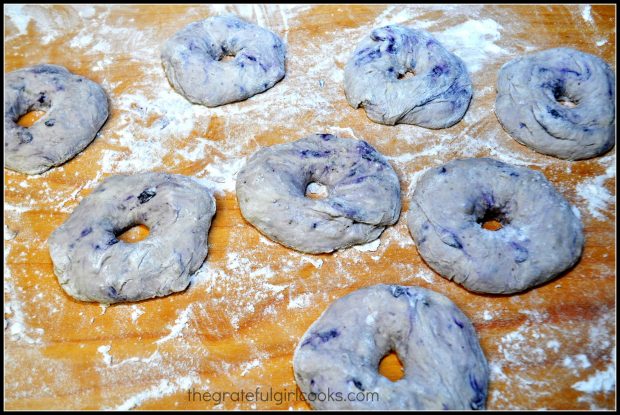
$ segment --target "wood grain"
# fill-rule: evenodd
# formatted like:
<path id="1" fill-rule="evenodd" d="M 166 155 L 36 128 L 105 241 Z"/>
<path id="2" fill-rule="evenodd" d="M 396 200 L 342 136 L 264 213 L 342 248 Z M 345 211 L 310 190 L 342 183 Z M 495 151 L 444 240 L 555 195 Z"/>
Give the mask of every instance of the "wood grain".
<path id="1" fill-rule="evenodd" d="M 138 141 L 155 144 L 156 137 L 141 136 L 161 118 L 136 106 L 134 114 L 118 103 L 123 96 L 158 85 L 169 89 L 162 72 L 150 71 L 135 45 L 147 42 L 155 51 L 169 36 L 188 23 L 214 14 L 209 6 L 99 6 L 83 10 L 70 6 L 27 6 L 20 12 L 32 18 L 21 28 L 5 10 L 5 72 L 41 62 L 58 64 L 103 84 L 111 98 L 112 114 L 96 140 L 75 159 L 43 175 L 31 177 L 5 170 L 5 233 L 15 232 L 14 238 L 5 236 L 5 408 L 10 409 L 92 409 L 124 407 L 144 409 L 309 409 L 301 400 L 250 402 L 202 402 L 188 399 L 188 388 L 204 391 L 296 390 L 292 369 L 292 352 L 303 333 L 332 301 L 356 289 L 378 283 L 420 285 L 447 295 L 473 320 L 492 371 L 488 403 L 489 409 L 560 409 L 615 408 L 615 386 L 586 393 L 574 385 L 616 368 L 610 357 L 615 350 L 615 173 L 605 177 L 608 166 L 615 165 L 615 149 L 603 158 L 571 163 L 536 154 L 515 142 L 501 130 L 493 113 L 495 75 L 501 65 L 520 53 L 558 46 L 571 46 L 602 57 L 615 69 L 615 6 L 592 6 L 590 23 L 579 6 L 431 6 L 325 5 L 306 7 L 294 12 L 273 6 L 240 9 L 287 38 L 287 77 L 271 91 L 230 107 L 238 112 L 199 110 L 188 133 L 165 145 L 165 154 L 153 169 L 195 176 L 208 176 L 208 165 L 228 157 L 227 146 L 238 137 L 251 137 L 241 145 L 240 155 L 247 156 L 261 146 L 293 140 L 315 131 L 349 131 L 368 140 L 390 158 L 413 153 L 414 162 L 392 162 L 402 182 L 404 213 L 408 208 L 407 196 L 415 173 L 457 157 L 512 154 L 543 172 L 580 211 L 586 232 L 585 252 L 577 266 L 550 283 L 516 296 L 475 295 L 433 273 L 423 262 L 409 238 L 403 216 L 397 225 L 386 231 L 376 252 L 346 251 L 328 255 L 301 255 L 267 241 L 240 216 L 234 191 L 217 195 L 217 212 L 209 236 L 210 252 L 200 279 L 185 292 L 132 305 L 101 306 L 73 300 L 62 291 L 54 275 L 46 241 L 51 232 L 64 221 L 80 199 L 90 193 L 100 179 L 118 171 L 101 169 L 108 153 L 133 155 L 122 143 L 120 132 L 130 129 Z M 437 33 L 470 20 L 492 19 L 500 25 L 497 45 L 510 53 L 490 54 L 483 69 L 472 74 L 475 95 L 467 117 L 454 127 L 439 132 L 408 126 L 386 127 L 371 123 L 362 112 L 348 107 L 337 81 L 301 64 L 304 54 L 318 53 L 336 37 L 351 36 L 348 49 L 353 50 L 360 26 L 370 26 L 381 16 L 395 16 L 402 9 L 417 17 L 415 21 L 438 22 L 427 30 Z M 276 110 L 254 111 L 254 119 L 237 115 L 255 109 L 260 100 L 272 100 L 300 85 L 317 85 L 325 78 L 330 111 L 299 110 L 280 123 Z M 593 182 L 610 193 L 597 216 L 577 189 Z M 180 151 L 194 151 L 197 142 L 209 142 L 203 158 L 179 158 Z M 397 377 L 399 369 L 397 358 L 388 358 L 383 372 Z M 126 235 L 131 241 L 144 237 L 148 230 L 136 229 Z M 428 156 L 424 150 L 445 142 L 450 142 Z M 341 71 L 343 59 L 329 56 L 335 66 Z M 111 51 L 97 47 L 100 41 L 110 41 Z M 400 139 L 410 132 L 421 139 Z M 473 155 L 472 140 L 481 140 Z M 79 45 L 91 33 L 88 47 Z M 294 105 L 306 108 L 303 99 Z"/>

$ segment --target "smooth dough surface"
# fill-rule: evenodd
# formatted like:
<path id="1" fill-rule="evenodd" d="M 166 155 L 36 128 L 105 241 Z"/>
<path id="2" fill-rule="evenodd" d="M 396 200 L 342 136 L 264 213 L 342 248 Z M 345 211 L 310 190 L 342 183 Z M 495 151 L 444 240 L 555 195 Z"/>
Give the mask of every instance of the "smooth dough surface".
<path id="1" fill-rule="evenodd" d="M 108 99 L 102 88 L 96 83 L 84 77 L 73 74 L 63 67 L 55 65 L 41 64 L 5 74 L 4 104 L 5 108 L 4 123 L 4 133 L 5 167 L 25 174 L 38 174 L 68 161 L 84 149 L 94 138 L 109 116 Z M 44 115 L 28 128 L 16 124 L 22 115 L 35 111 L 45 111 Z"/>
<path id="2" fill-rule="evenodd" d="M 360 289 L 333 302 L 303 336 L 294 352 L 293 363 L 296 381 L 308 401 L 315 409 L 430 410 L 485 409 L 489 373 L 486 360 L 481 348 L 473 325 L 457 306 L 444 296 L 423 288 L 381 284 Z M 377 373 L 380 360 L 391 351 L 395 351 L 404 367 L 404 377 L 395 383 Z M 320 393 L 327 395 L 331 391 L 333 399 L 320 399 Z M 343 401 L 337 402 L 336 393 L 340 393 Z M 364 397 L 358 393 L 378 393 Z"/>
<path id="3" fill-rule="evenodd" d="M 469 105 L 472 95 L 472 85 L 465 66 L 461 59 L 448 51 L 427 32 L 396 25 L 391 25 L 373 30 L 369 36 L 363 39 L 346 65 L 344 73 L 344 84 L 346 97 L 350 105 L 355 108 L 363 107 L 368 117 L 375 122 L 388 125 L 402 123 L 437 129 L 449 127 L 457 123 L 464 115 Z M 400 79 L 408 72 L 416 73 L 413 77 Z"/>
<path id="4" fill-rule="evenodd" d="M 211 107 L 247 99 L 272 87 L 285 76 L 285 47 L 280 38 L 269 30 L 247 22 L 233 15 L 212 17 L 190 24 L 172 36 L 163 47 L 161 56 L 165 73 L 174 89 L 193 103 L 200 104 Z M 234 59 L 227 61 L 221 60 L 226 56 L 234 55 Z"/>
<path id="5" fill-rule="evenodd" d="M 246 219 L 268 237 L 288 247 L 307 253 L 323 253 L 372 241 L 378 238 L 386 226 L 393 224 L 398 220 L 401 205 L 399 180 L 396 174 L 384 157 L 365 141 L 339 138 L 328 134 L 316 134 L 296 141 L 264 148 L 253 154 L 237 176 L 236 192 L 241 212 Z M 307 186 L 312 183 L 318 183 L 326 187 L 328 195 L 322 199 L 313 199 L 305 196 Z"/>
<path id="6" fill-rule="evenodd" d="M 608 64 L 598 57 L 569 48 L 555 48 L 514 59 L 501 68 L 498 78 L 495 111 L 498 119 L 503 127 L 514 139 L 538 152 L 564 159 L 574 160 L 591 158 L 606 152 L 614 146 L 615 138 L 615 76 Z"/>
<path id="7" fill-rule="evenodd" d="M 55 272 L 62 287 L 67 293 L 78 300 L 111 303 L 134 301 L 163 296 L 186 289 L 190 282 L 191 275 L 200 267 L 207 255 L 207 238 L 212 218 L 215 212 L 215 201 L 207 189 L 185 176 L 162 173 L 142 173 L 133 175 L 118 175 L 107 178 L 89 195 L 84 198 L 64 223 L 53 232 L 48 241 Z M 139 224 L 147 225 L 150 234 L 144 239 L 135 243 L 127 243 L 119 240 L 116 236 L 125 230 Z"/>
<path id="8" fill-rule="evenodd" d="M 574 265 L 580 257 L 584 241 L 582 224 L 569 203 L 540 172 L 486 158 L 456 160 L 430 169 L 422 175 L 413 193 L 407 218 L 409 229 L 419 252 L 428 265 L 444 277 L 454 281 L 475 292 L 494 293 L 516 293 L 546 282 Z M 484 229 L 482 223 L 490 219 L 496 220 L 503 226 L 495 231 Z"/>

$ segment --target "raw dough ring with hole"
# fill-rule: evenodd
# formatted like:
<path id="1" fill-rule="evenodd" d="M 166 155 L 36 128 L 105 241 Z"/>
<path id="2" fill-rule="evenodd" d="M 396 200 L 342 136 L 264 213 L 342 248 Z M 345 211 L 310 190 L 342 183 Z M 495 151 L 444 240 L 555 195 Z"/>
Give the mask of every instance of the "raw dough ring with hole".
<path id="1" fill-rule="evenodd" d="M 42 64 L 11 72 L 5 75 L 4 106 L 5 167 L 25 174 L 38 174 L 68 161 L 84 149 L 94 138 L 108 117 L 108 102 L 106 94 L 98 84 L 84 77 L 73 74 L 63 67 L 55 65 Z M 35 110 L 47 112 L 29 128 L 19 126 L 17 122 L 21 116 Z"/>
<path id="2" fill-rule="evenodd" d="M 161 173 L 143 173 L 132 175 L 118 175 L 107 178 L 89 195 L 84 198 L 65 222 L 52 233 L 48 242 L 54 270 L 63 289 L 77 300 L 110 303 L 136 301 L 163 296 L 186 289 L 190 282 L 191 275 L 200 267 L 208 253 L 207 236 L 216 207 L 213 197 L 207 189 L 185 176 Z M 126 243 L 115 237 L 124 230 L 139 224 L 146 225 L 151 232 L 145 239 L 136 243 Z"/>
<path id="3" fill-rule="evenodd" d="M 473 325 L 460 309 L 445 296 L 423 288 L 381 284 L 360 289 L 333 302 L 304 334 L 295 351 L 293 359 L 295 378 L 306 399 L 315 409 L 432 410 L 485 409 L 488 380 L 488 367 Z M 391 350 L 397 354 L 404 367 L 404 377 L 395 383 L 377 373 L 380 360 Z M 331 392 L 332 400 L 324 399 Z M 337 394 L 341 395 L 342 401 L 337 402 Z"/>
<path id="4" fill-rule="evenodd" d="M 581 255 L 584 241 L 582 225 L 569 203 L 540 172 L 487 158 L 455 160 L 428 170 L 422 176 L 415 187 L 408 214 L 408 225 L 421 257 L 438 273 L 474 292 L 495 293 L 516 293 L 548 281 L 575 264 Z M 488 219 L 496 219 L 503 227 L 495 231 L 485 229 L 480 224 Z"/>
<path id="5" fill-rule="evenodd" d="M 608 64 L 598 57 L 569 48 L 554 48 L 515 59 L 504 65 L 499 72 L 495 110 L 498 120 L 506 131 L 519 142 L 538 152 L 564 159 L 574 160 L 591 158 L 604 153 L 613 147 L 615 140 L 615 76 Z M 561 104 L 562 100 L 578 104 L 572 108 Z"/>
<path id="6" fill-rule="evenodd" d="M 246 99 L 267 90 L 285 76 L 285 48 L 280 38 L 270 31 L 231 15 L 213 17 L 189 24 L 170 38 L 163 47 L 161 56 L 166 75 L 175 90 L 193 103 L 212 107 Z M 219 61 L 225 56 L 235 54 L 234 60 L 226 62 Z"/>
<path id="7" fill-rule="evenodd" d="M 384 157 L 365 141 L 339 138 L 329 134 L 316 134 L 296 141 L 264 148 L 253 154 L 237 176 L 236 193 L 242 214 L 249 222 L 270 238 L 288 247 L 307 253 L 323 253 L 372 241 L 378 238 L 386 226 L 393 224 L 398 220 L 401 206 L 399 181 L 397 175 Z M 325 199 L 312 199 L 305 196 L 306 188 L 310 183 L 318 183 L 327 187 L 328 195 Z"/>
<path id="8" fill-rule="evenodd" d="M 350 105 L 355 108 L 364 107 L 368 118 L 375 122 L 388 125 L 403 123 L 436 129 L 449 127 L 457 123 L 464 115 L 469 105 L 472 95 L 472 85 L 465 66 L 461 59 L 448 51 L 427 32 L 395 25 L 391 25 L 373 30 L 369 36 L 363 39 L 346 65 L 344 73 L 345 94 Z M 398 79 L 409 71 L 415 71 L 415 76 L 409 79 Z"/>

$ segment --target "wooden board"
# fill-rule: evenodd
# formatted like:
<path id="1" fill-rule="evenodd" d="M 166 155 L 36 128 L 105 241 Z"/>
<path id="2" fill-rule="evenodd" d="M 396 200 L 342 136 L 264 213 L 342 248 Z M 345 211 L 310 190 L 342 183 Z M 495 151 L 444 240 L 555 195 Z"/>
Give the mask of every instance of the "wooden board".
<path id="1" fill-rule="evenodd" d="M 297 390 L 292 371 L 292 352 L 303 333 L 332 301 L 356 289 L 380 282 L 423 286 L 447 295 L 473 320 L 491 368 L 488 409 L 558 409 L 615 408 L 615 390 L 615 150 L 594 160 L 568 162 L 540 155 L 516 143 L 500 127 L 493 112 L 496 75 L 501 65 L 518 55 L 557 46 L 569 46 L 598 55 L 615 67 L 615 8 L 611 6 L 387 6 L 383 5 L 245 6 L 73 6 L 5 5 L 5 72 L 42 62 L 58 64 L 101 83 L 111 98 L 111 116 L 95 141 L 75 159 L 40 176 L 28 176 L 5 170 L 5 407 L 11 409 L 71 408 L 76 409 L 124 408 L 155 409 L 251 408 L 308 409 L 307 403 L 280 394 Z M 403 215 L 397 225 L 385 231 L 376 250 L 349 249 L 328 255 L 302 255 L 266 240 L 241 217 L 234 193 L 234 175 L 246 157 L 262 146 L 291 141 L 319 131 L 367 140 L 389 158 L 401 178 L 404 213 L 415 181 L 425 169 L 458 157 L 489 156 L 542 171 L 580 212 L 586 231 L 585 251 L 577 267 L 537 289 L 513 296 L 475 295 L 439 277 L 422 262 L 408 233 Z M 217 213 L 209 235 L 210 254 L 187 292 L 131 305 L 102 306 L 75 301 L 62 291 L 54 275 L 46 241 L 49 235 L 105 176 L 144 170 L 163 171 L 191 175 L 217 192 Z M 468 64 L 476 93 L 464 121 L 448 129 L 435 131 L 411 126 L 385 127 L 368 121 L 363 111 L 347 106 L 342 88 L 342 70 L 356 43 L 375 26 L 399 22 L 428 30 Z M 162 71 L 158 48 L 176 31 L 192 21 L 229 11 L 274 30 L 287 42 L 287 77 L 273 88 L 246 101 L 213 109 L 190 105 L 171 89 Z M 220 404 L 188 399 L 190 387 L 199 392 L 263 391 L 259 402 L 237 401 L 231 396 Z M 269 389 L 281 393 L 267 400 Z M 394 360 L 387 369 L 397 370 Z"/>

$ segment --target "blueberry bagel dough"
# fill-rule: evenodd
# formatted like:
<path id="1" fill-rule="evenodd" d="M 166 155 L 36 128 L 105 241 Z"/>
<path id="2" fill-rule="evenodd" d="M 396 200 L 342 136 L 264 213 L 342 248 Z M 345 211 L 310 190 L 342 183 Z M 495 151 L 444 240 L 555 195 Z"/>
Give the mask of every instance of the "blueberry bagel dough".
<path id="1" fill-rule="evenodd" d="M 355 108 L 363 106 L 369 119 L 375 122 L 388 125 L 403 123 L 436 129 L 449 127 L 455 124 L 464 116 L 472 96 L 472 86 L 465 66 L 461 59 L 449 52 L 427 32 L 396 25 L 391 25 L 373 30 L 359 45 L 345 67 L 344 76 L 345 95 L 350 105 Z M 415 72 L 415 76 L 408 79 L 399 79 L 409 72 Z"/>
<path id="2" fill-rule="evenodd" d="M 285 76 L 285 48 L 280 38 L 270 31 L 231 15 L 213 17 L 190 24 L 171 37 L 164 45 L 161 56 L 166 75 L 175 90 L 193 103 L 212 107 L 246 99 L 270 88 Z M 220 60 L 227 55 L 234 55 L 234 59 L 226 62 Z"/>
<path id="3" fill-rule="evenodd" d="M 5 167 L 25 174 L 39 174 L 72 158 L 85 148 L 94 138 L 108 117 L 108 102 L 106 94 L 98 84 L 84 77 L 73 74 L 63 67 L 55 65 L 43 64 L 11 72 L 5 75 L 4 104 L 4 133 Z M 45 111 L 45 115 L 30 127 L 26 128 L 16 124 L 22 115 L 34 110 Z"/>
<path id="4" fill-rule="evenodd" d="M 84 198 L 65 222 L 53 232 L 48 241 L 55 272 L 63 289 L 77 300 L 110 303 L 134 301 L 163 296 L 183 290 L 189 285 L 191 276 L 200 266 L 208 254 L 207 236 L 215 209 L 215 201 L 207 189 L 185 176 L 160 173 L 140 173 L 142 174 L 112 176 L 104 180 L 91 194 Z M 139 224 L 145 224 L 151 232 L 145 239 L 136 243 L 127 243 L 119 240 L 116 236 L 129 228 Z"/>
<path id="5" fill-rule="evenodd" d="M 499 72 L 495 110 L 498 119 L 503 127 L 514 139 L 538 152 L 564 159 L 574 160 L 591 158 L 604 153 L 613 147 L 615 140 L 615 76 L 607 63 L 595 56 L 568 48 L 557 48 L 547 50 L 515 59 L 504 65 Z"/>
<path id="6" fill-rule="evenodd" d="M 401 211 L 399 178 L 384 157 L 365 141 L 339 138 L 328 134 L 316 134 L 296 141 L 264 148 L 255 153 L 237 175 L 236 193 L 241 211 L 246 219 L 268 237 L 288 247 L 307 253 L 324 253 L 374 240 L 379 237 L 385 227 L 396 222 Z M 322 199 L 313 199 L 305 196 L 307 186 L 311 183 L 319 183 L 327 188 L 328 196 Z"/>
<path id="7" fill-rule="evenodd" d="M 294 352 L 293 363 L 296 381 L 308 401 L 315 409 L 430 410 L 485 409 L 489 374 L 486 360 L 481 348 L 473 325 L 457 306 L 444 296 L 423 288 L 381 284 L 360 289 L 333 302 L 303 336 Z M 404 377 L 395 383 L 377 373 L 380 360 L 391 351 L 397 354 L 404 367 Z M 339 392 L 343 401 L 319 399 L 321 393 L 335 397 Z"/>
<path id="8" fill-rule="evenodd" d="M 495 293 L 516 293 L 548 281 L 575 264 L 581 255 L 584 239 L 581 222 L 567 201 L 540 172 L 487 158 L 455 160 L 425 172 L 417 184 L 412 197 L 408 214 L 408 226 L 421 256 L 438 273 L 474 292 Z M 502 228 L 495 231 L 484 229 L 481 224 L 492 219 L 502 223 Z"/>

